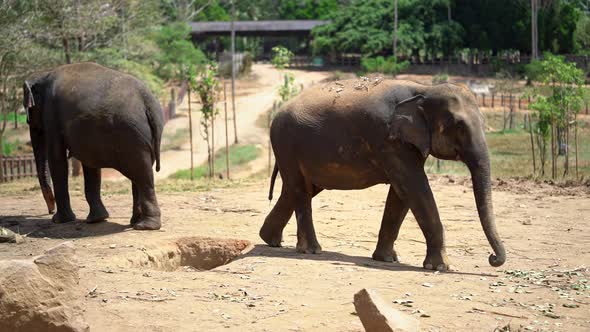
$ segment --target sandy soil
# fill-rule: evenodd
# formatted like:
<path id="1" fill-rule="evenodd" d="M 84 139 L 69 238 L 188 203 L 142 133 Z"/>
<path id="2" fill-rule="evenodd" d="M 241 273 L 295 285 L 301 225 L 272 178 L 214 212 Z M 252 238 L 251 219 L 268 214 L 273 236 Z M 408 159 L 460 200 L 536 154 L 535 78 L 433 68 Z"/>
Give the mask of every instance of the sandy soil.
<path id="1" fill-rule="evenodd" d="M 127 227 L 131 206 L 131 194 L 111 194 L 103 197 L 112 217 L 108 222 L 95 225 L 79 223 L 52 225 L 33 181 L 17 184 L 23 188 L 9 192 L 0 186 L 0 225 L 28 235 L 24 244 L 0 244 L 0 259 L 29 257 L 66 240 L 75 241 L 81 261 L 81 284 L 90 292 L 84 299 L 85 315 L 93 331 L 212 331 L 216 330 L 255 331 L 362 331 L 362 325 L 354 313 L 353 294 L 364 287 L 374 288 L 394 307 L 404 311 L 420 320 L 425 331 L 490 331 L 510 324 L 514 330 L 520 326 L 531 330 L 586 331 L 590 329 L 590 287 L 588 283 L 590 258 L 590 236 L 587 230 L 590 223 L 590 191 L 588 187 L 566 188 L 515 181 L 495 181 L 494 202 L 498 227 L 508 251 L 508 262 L 500 268 L 491 268 L 486 261 L 490 250 L 479 224 L 468 178 L 435 177 L 431 182 L 446 230 L 448 253 L 455 271 L 447 273 L 434 273 L 420 269 L 425 253 L 424 238 L 411 214 L 406 219 L 396 246 L 402 264 L 376 262 L 369 259 L 376 243 L 387 187 L 378 186 L 362 191 L 324 191 L 313 202 L 316 231 L 325 253 L 317 255 L 295 254 L 296 228 L 293 218 L 285 230 L 284 248 L 269 248 L 256 236 L 264 218 L 271 207 L 267 200 L 267 181 L 259 180 L 231 188 L 215 189 L 207 192 L 161 193 L 159 199 L 163 213 L 163 230 L 153 232 L 135 231 Z M 249 252 L 226 265 L 202 273 L 186 267 L 170 272 L 161 270 L 175 256 L 169 250 L 176 240 L 188 236 L 204 236 L 250 240 L 254 246 Z M 88 209 L 81 192 L 73 192 L 72 205 L 79 216 L 84 216 Z M 151 267 L 140 267 L 140 257 Z"/>

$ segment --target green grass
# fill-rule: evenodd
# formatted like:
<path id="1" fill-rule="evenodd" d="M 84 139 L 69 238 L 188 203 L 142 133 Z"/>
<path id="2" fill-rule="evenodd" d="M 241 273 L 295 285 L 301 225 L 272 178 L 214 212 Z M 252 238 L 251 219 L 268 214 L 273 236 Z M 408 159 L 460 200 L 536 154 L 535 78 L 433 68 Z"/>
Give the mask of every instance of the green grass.
<path id="1" fill-rule="evenodd" d="M 487 142 L 490 153 L 492 168 L 492 178 L 521 177 L 527 177 L 533 175 L 533 161 L 531 152 L 530 137 L 528 131 L 523 130 L 523 113 L 517 113 L 514 129 L 503 131 L 497 131 L 502 129 L 502 112 L 485 112 L 487 126 L 497 130 L 486 134 Z M 578 151 L 579 159 L 579 173 L 587 178 L 590 174 L 590 124 L 586 121 L 581 123 L 578 131 L 579 147 Z M 469 171 L 463 163 L 452 161 L 441 161 L 441 168 L 437 171 L 435 159 L 430 157 L 426 164 L 427 171 L 433 173 L 468 175 Z M 570 175 L 574 177 L 575 156 L 573 132 L 572 131 L 570 147 Z M 565 156 L 558 156 L 557 161 L 557 173 L 560 180 L 564 171 Z M 549 178 L 551 174 L 551 159 L 550 152 L 548 150 L 544 178 Z M 540 164 L 537 147 L 535 146 L 537 169 L 537 177 L 539 174 Z"/>
<path id="2" fill-rule="evenodd" d="M 5 140 L 2 141 L 1 153 L 5 156 L 10 156 L 20 151 L 24 151 L 24 143 L 17 139 L 15 141 L 9 142 Z"/>
<path id="3" fill-rule="evenodd" d="M 232 145 L 230 148 L 229 159 L 230 167 L 235 166 L 243 165 L 257 158 L 261 152 L 255 145 Z M 221 173 L 226 171 L 226 155 L 225 148 L 221 148 L 216 154 L 214 159 L 216 173 Z M 208 170 L 208 166 L 206 162 L 204 164 L 197 167 L 193 170 L 193 174 L 196 179 L 206 177 Z M 190 179 L 190 169 L 185 169 L 176 172 L 169 177 L 173 179 Z"/>
<path id="4" fill-rule="evenodd" d="M 162 146 L 160 151 L 175 150 L 180 149 L 183 144 L 188 140 L 189 134 L 189 129 L 185 128 L 180 128 L 175 131 L 171 136 L 164 137 Z"/>
<path id="5" fill-rule="evenodd" d="M 6 113 L 1 116 L 1 118 L 0 122 L 3 122 L 4 119 L 8 119 L 7 120 L 9 126 L 14 124 L 14 113 L 13 112 L 6 114 Z M 25 114 L 17 113 L 17 123 L 21 124 L 25 124 L 27 119 L 27 115 Z"/>

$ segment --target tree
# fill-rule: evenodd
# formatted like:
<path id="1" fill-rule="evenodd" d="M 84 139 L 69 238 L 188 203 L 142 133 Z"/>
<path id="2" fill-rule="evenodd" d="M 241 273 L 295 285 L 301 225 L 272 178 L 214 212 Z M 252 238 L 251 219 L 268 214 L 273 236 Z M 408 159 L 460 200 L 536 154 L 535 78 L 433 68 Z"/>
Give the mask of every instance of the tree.
<path id="1" fill-rule="evenodd" d="M 155 38 L 156 43 L 161 51 L 157 57 L 158 65 L 157 70 L 160 76 L 169 79 L 173 79 L 184 80 L 188 79 L 190 70 L 194 69 L 197 70 L 205 65 L 207 58 L 200 49 L 196 48 L 190 40 L 190 26 L 183 22 L 177 22 L 163 27 L 156 33 Z"/>
<path id="2" fill-rule="evenodd" d="M 191 82 L 191 85 L 198 94 L 201 102 L 201 117 L 202 135 L 207 144 L 208 161 L 209 169 L 209 177 L 213 177 L 214 169 L 214 160 L 213 141 L 214 119 L 218 112 L 216 105 L 220 88 L 220 82 L 218 78 L 217 65 L 212 63 L 207 66 L 202 72 L 199 79 L 196 81 Z"/>
<path id="3" fill-rule="evenodd" d="M 576 52 L 580 54 L 589 55 L 590 53 L 590 18 L 587 14 L 585 15 L 581 15 L 576 25 L 576 29 L 574 35 L 574 40 Z"/>
<path id="4" fill-rule="evenodd" d="M 581 107 L 584 96 L 583 86 L 584 82 L 584 73 L 581 69 L 577 68 L 575 63 L 566 63 L 564 57 L 547 53 L 541 62 L 542 72 L 540 79 L 543 87 L 548 88 L 549 93 L 545 95 L 538 89 L 534 89 L 535 102 L 530 106 L 538 112 L 537 132 L 542 135 L 543 142 L 539 148 L 545 150 L 546 140 L 550 134 L 551 142 L 552 178 L 557 178 L 557 160 L 558 150 L 562 144 L 557 135 L 561 135 L 565 147 L 564 168 L 563 176 L 567 176 L 569 172 L 569 153 L 571 124 L 574 124 L 575 143 L 577 140 L 577 115 Z M 578 147 L 576 143 L 576 157 Z M 543 158 L 542 160 L 542 171 L 543 169 Z"/>
<path id="5" fill-rule="evenodd" d="M 15 112 L 22 107 L 22 99 L 18 91 L 20 90 L 25 77 L 39 65 L 44 63 L 36 63 L 37 51 L 31 40 L 29 29 L 34 17 L 33 9 L 30 4 L 21 1 L 11 0 L 1 0 L 0 5 L 0 46 L 0 181 L 1 183 L 4 172 L 1 161 L 4 148 L 3 136 L 7 127 L 8 116 L 11 112 Z M 47 56 L 44 60 L 49 60 Z"/>

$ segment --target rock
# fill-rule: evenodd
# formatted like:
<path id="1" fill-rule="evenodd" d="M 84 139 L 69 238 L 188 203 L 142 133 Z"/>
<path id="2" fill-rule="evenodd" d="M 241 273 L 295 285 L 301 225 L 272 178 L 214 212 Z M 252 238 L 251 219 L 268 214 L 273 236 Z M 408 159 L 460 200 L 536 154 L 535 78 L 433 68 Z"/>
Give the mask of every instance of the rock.
<path id="1" fill-rule="evenodd" d="M 354 303 L 356 311 L 366 331 L 371 332 L 390 332 L 394 331 L 398 332 L 410 332 L 419 331 L 419 321 L 403 313 L 388 306 L 378 294 L 376 291 L 369 289 L 363 289 L 354 295 Z"/>
<path id="2" fill-rule="evenodd" d="M 66 242 L 47 251 L 43 254 L 28 260 L 8 260 L 0 261 L 0 315 L 0 331 L 42 331 L 53 332 L 88 331 L 89 327 L 83 317 L 79 301 L 83 296 L 84 292 L 79 284 L 78 264 L 76 260 L 74 245 L 70 242 Z"/>
<path id="3" fill-rule="evenodd" d="M 19 243 L 24 242 L 24 240 L 22 236 L 11 231 L 11 230 L 1 227 L 0 228 L 0 243 Z"/>

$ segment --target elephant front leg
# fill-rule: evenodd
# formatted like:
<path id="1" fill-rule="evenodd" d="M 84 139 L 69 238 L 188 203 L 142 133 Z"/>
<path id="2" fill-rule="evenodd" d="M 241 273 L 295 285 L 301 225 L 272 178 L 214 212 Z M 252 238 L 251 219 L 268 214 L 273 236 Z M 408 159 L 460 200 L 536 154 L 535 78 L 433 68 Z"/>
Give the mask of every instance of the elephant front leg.
<path id="1" fill-rule="evenodd" d="M 409 209 L 405 203 L 401 200 L 391 185 L 390 187 L 384 211 L 377 245 L 372 257 L 374 260 L 388 262 L 399 262 L 398 257 L 394 248 L 394 243 L 398 236 L 401 225 Z"/>
<path id="2" fill-rule="evenodd" d="M 398 150 L 396 155 L 387 161 L 390 172 L 388 172 L 391 182 L 392 187 L 399 198 L 406 203 L 408 208 L 412 211 L 426 240 L 427 250 L 426 257 L 423 263 L 423 267 L 427 269 L 444 271 L 449 269 L 449 262 L 446 253 L 444 233 L 444 229 L 442 225 L 434 197 L 429 184 L 428 179 L 424 171 L 424 161 L 414 150 Z"/>
<path id="3" fill-rule="evenodd" d="M 448 270 L 450 265 L 446 253 L 444 234 L 444 228 L 441 222 L 437 207 L 425 173 L 422 168 L 419 173 L 409 178 L 408 182 L 401 185 L 396 186 L 396 190 L 401 197 L 405 197 L 410 209 L 414 215 L 425 238 L 427 247 L 426 257 L 423 263 L 424 269 L 444 271 Z"/>
<path id="4" fill-rule="evenodd" d="M 83 165 L 85 195 L 85 196 L 89 206 L 90 210 L 86 220 L 87 223 L 97 223 L 105 220 L 110 216 L 104 205 L 100 197 L 101 177 L 101 170 L 98 168 L 91 168 Z"/>
<path id="5" fill-rule="evenodd" d="M 63 223 L 75 221 L 76 217 L 71 208 L 70 199 L 68 189 L 68 165 L 65 146 L 62 142 L 56 140 L 48 143 L 49 157 L 49 163 L 51 176 L 54 187 L 57 208 L 57 212 L 53 215 L 52 220 L 55 223 Z"/>

